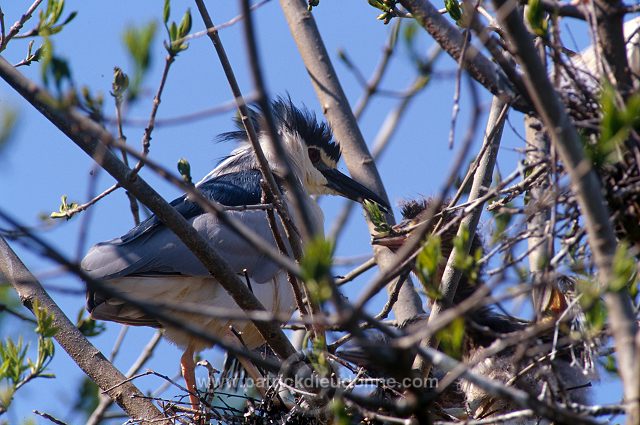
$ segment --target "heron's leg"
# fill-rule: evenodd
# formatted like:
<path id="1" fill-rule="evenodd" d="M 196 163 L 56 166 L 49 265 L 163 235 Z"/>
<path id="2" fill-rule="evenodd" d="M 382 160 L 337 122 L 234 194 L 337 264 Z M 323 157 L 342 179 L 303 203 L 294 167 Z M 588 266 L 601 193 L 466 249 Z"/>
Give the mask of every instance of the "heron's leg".
<path id="1" fill-rule="evenodd" d="M 196 386 L 195 375 L 194 349 L 190 344 L 183 354 L 180 362 L 182 374 L 185 381 L 186 387 L 189 392 L 189 397 L 191 405 L 194 410 L 198 410 L 200 402 L 197 396 L 195 395 L 197 390 Z"/>
<path id="2" fill-rule="evenodd" d="M 237 359 L 244 368 L 262 397 L 265 398 L 268 387 L 265 382 L 265 379 L 255 365 L 248 359 L 241 356 L 237 356 Z M 228 328 L 224 335 L 225 341 L 231 345 L 239 347 L 243 347 L 242 341 Z"/>

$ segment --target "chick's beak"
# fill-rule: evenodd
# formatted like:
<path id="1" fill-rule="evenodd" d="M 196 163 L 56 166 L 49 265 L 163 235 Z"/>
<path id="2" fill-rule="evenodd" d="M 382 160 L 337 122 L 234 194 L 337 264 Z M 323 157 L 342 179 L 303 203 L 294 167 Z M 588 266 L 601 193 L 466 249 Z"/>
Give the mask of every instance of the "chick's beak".
<path id="1" fill-rule="evenodd" d="M 327 180 L 326 186 L 341 195 L 349 199 L 359 202 L 366 200 L 372 201 L 380 205 L 385 211 L 390 210 L 390 207 L 387 202 L 366 187 L 347 176 L 336 169 L 330 168 L 323 168 L 319 170 Z"/>
<path id="2" fill-rule="evenodd" d="M 414 220 L 406 219 L 393 226 L 390 232 L 386 232 L 378 235 L 373 235 L 372 242 L 373 245 L 384 246 L 394 251 L 396 251 L 402 247 L 409 237 L 411 233 L 411 231 L 415 224 Z"/>
<path id="3" fill-rule="evenodd" d="M 407 234 L 401 234 L 399 235 L 394 235 L 374 236 L 372 240 L 372 244 L 375 245 L 383 246 L 387 247 L 393 251 L 397 251 L 406 241 L 408 236 Z"/>

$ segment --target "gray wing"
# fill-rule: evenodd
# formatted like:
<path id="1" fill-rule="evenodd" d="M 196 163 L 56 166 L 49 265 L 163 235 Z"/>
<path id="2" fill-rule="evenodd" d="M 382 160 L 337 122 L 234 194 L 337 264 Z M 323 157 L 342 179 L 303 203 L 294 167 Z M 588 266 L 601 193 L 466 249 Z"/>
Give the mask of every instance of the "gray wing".
<path id="1" fill-rule="evenodd" d="M 174 233 L 164 226 L 160 225 L 140 236 L 132 239 L 120 238 L 98 244 L 92 247 L 80 265 L 93 279 L 111 279 L 134 275 L 171 274 L 190 276 L 208 276 L 209 272 Z M 281 269 L 274 263 L 226 226 L 219 222 L 215 216 L 207 213 L 198 215 L 189 219 L 195 229 L 206 239 L 210 241 L 215 249 L 231 266 L 238 273 L 242 273 L 245 268 L 250 276 L 256 283 L 262 283 L 271 279 Z M 252 210 L 248 211 L 226 211 L 232 216 L 238 219 L 277 248 L 264 211 Z"/>

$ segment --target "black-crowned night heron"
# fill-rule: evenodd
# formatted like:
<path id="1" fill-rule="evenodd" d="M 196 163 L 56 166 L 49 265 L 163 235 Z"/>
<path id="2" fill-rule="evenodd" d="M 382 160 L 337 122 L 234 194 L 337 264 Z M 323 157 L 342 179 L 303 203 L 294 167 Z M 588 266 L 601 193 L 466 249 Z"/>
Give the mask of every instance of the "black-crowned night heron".
<path id="1" fill-rule="evenodd" d="M 186 303 L 240 309 L 231 297 L 174 233 L 153 215 L 121 237 L 94 245 L 82 262 L 82 267 L 89 275 L 132 299 L 164 303 Z M 331 131 L 325 123 L 318 123 L 314 114 L 294 106 L 289 99 L 278 98 L 272 105 L 276 125 L 294 174 L 306 191 L 303 201 L 307 204 L 315 228 L 323 229 L 323 213 L 311 195 L 329 194 L 342 196 L 359 201 L 367 199 L 385 206 L 385 202 L 368 189 L 336 170 L 340 154 L 339 145 L 332 141 Z M 207 213 L 187 196 L 182 196 L 171 203 L 241 276 L 247 273 L 253 292 L 267 310 L 289 318 L 295 309 L 294 297 L 285 271 L 222 223 L 212 214 Z M 220 135 L 220 139 L 241 142 L 239 146 L 202 180 L 195 186 L 208 198 L 229 207 L 261 204 L 261 174 L 255 154 L 238 120 L 238 130 Z M 181 360 L 181 367 L 188 390 L 193 393 L 195 388 L 194 354 L 212 345 L 137 309 L 134 305 L 89 289 L 87 307 L 93 319 L 106 320 L 131 325 L 164 327 L 166 338 L 185 350 Z M 242 337 L 242 342 L 251 350 L 264 342 L 256 328 L 247 320 L 226 320 L 179 312 L 170 312 L 183 321 L 194 322 L 211 333 L 227 339 L 231 325 Z M 265 211 L 255 210 L 228 210 L 227 214 L 232 215 L 277 248 Z M 262 111 L 252 111 L 252 119 L 259 135 L 259 141 L 277 181 L 281 183 L 284 172 L 268 138 Z M 291 205 L 293 195 L 282 186 L 284 199 Z M 199 404 L 198 397 L 190 393 L 191 404 L 196 409 Z M 301 224 L 300 217 L 293 216 L 294 224 Z"/>
<path id="2" fill-rule="evenodd" d="M 489 306 L 480 306 L 465 314 L 465 328 L 462 349 L 462 360 L 471 366 L 472 371 L 503 383 L 514 386 L 546 400 L 583 403 L 587 400 L 589 391 L 588 386 L 589 380 L 596 377 L 590 359 L 582 360 L 580 355 L 589 356 L 588 349 L 581 345 L 559 344 L 555 355 L 551 355 L 554 328 L 544 332 L 527 345 L 521 342 L 516 346 L 511 346 L 487 358 L 483 358 L 483 350 L 500 340 L 526 329 L 534 323 L 499 313 Z M 464 381 L 459 384 L 467 411 L 474 418 L 484 418 L 517 410 L 517 406 L 503 400 L 496 400 L 477 385 Z M 374 243 L 394 248 L 401 246 L 421 217 L 421 213 L 427 209 L 431 201 L 422 199 L 405 203 L 402 208 L 404 220 L 394 227 L 392 234 L 374 237 Z M 558 287 L 568 279 L 563 277 L 556 281 L 545 300 L 543 320 L 557 321 L 569 306 L 564 294 Z M 460 279 L 453 302 L 454 306 L 469 297 L 483 284 L 481 269 L 477 274 L 481 277 L 473 283 L 465 273 Z M 446 226 L 441 235 L 441 251 L 445 262 L 451 253 L 458 226 Z M 343 357 L 361 360 L 362 351 L 357 347 L 352 346 L 343 348 Z M 506 423 L 515 425 L 539 423 L 540 418 L 530 419 L 519 418 Z M 409 333 L 413 326 L 423 327 L 425 323 L 415 318 L 412 324 L 400 325 Z M 477 235 L 472 242 L 471 252 L 483 249 L 481 240 Z M 448 222 L 454 214 L 444 214 L 444 223 Z M 440 277 L 445 267 L 441 264 Z M 560 338 L 564 335 L 561 329 Z"/>

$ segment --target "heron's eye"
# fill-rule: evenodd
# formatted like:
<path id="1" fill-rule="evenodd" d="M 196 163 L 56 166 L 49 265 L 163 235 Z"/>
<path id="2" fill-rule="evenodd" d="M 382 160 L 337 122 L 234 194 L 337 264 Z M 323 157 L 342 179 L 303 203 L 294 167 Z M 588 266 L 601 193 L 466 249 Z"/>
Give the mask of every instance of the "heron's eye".
<path id="1" fill-rule="evenodd" d="M 317 148 L 308 148 L 308 154 L 309 158 L 313 164 L 317 164 L 320 160 L 321 157 L 320 152 Z"/>

